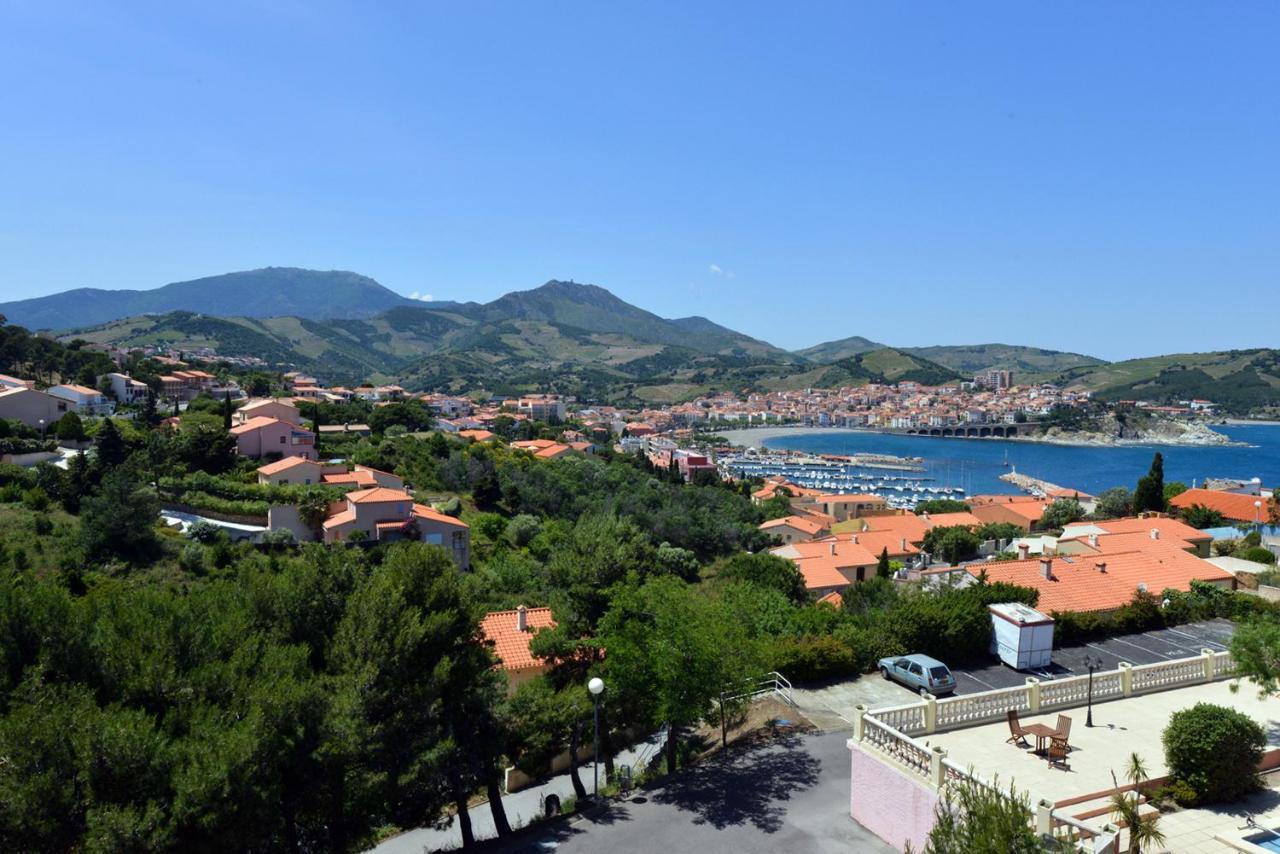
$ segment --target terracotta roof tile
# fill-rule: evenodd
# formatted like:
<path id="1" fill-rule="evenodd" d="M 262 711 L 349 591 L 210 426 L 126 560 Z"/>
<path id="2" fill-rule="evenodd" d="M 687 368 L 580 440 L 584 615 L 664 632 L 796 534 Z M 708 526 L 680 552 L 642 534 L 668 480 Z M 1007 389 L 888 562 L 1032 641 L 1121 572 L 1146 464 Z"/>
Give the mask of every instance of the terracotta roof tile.
<path id="1" fill-rule="evenodd" d="M 550 607 L 526 608 L 526 631 L 522 632 L 517 629 L 518 611 L 514 610 L 492 612 L 486 615 L 481 622 L 481 630 L 486 639 L 494 644 L 494 652 L 503 670 L 524 670 L 543 666 L 543 662 L 533 657 L 529 648 L 531 640 L 537 630 L 556 626 Z"/>

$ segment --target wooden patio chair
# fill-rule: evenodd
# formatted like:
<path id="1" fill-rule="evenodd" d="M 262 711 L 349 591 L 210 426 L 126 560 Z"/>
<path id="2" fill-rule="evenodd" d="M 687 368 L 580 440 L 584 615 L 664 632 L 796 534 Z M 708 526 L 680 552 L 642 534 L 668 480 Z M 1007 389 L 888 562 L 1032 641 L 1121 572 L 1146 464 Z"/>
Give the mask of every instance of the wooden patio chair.
<path id="1" fill-rule="evenodd" d="M 1030 746 L 1026 739 L 1026 732 L 1020 723 L 1017 710 L 1011 708 L 1007 713 L 1007 719 L 1010 731 L 1010 736 L 1005 743 L 1011 743 L 1021 747 L 1028 747 Z"/>
<path id="2" fill-rule="evenodd" d="M 1070 749 L 1066 739 L 1055 736 L 1050 739 L 1047 757 L 1050 768 L 1056 767 L 1060 767 L 1064 770 L 1069 770 L 1067 762 L 1067 755 Z"/>
<path id="3" fill-rule="evenodd" d="M 1056 728 L 1056 736 L 1066 742 L 1068 742 L 1072 723 L 1072 719 L 1068 716 L 1059 714 L 1057 719 Z M 1068 743 L 1068 751 L 1070 747 Z"/>

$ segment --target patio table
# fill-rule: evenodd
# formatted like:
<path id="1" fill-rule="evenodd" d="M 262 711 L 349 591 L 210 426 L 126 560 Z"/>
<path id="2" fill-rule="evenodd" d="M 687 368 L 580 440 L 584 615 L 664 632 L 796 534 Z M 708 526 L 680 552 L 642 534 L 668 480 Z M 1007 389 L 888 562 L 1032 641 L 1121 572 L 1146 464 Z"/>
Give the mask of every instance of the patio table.
<path id="1" fill-rule="evenodd" d="M 1031 724 L 1023 727 L 1024 731 L 1036 737 L 1036 743 L 1035 754 L 1043 754 L 1045 751 L 1045 743 L 1047 739 L 1058 735 L 1057 729 L 1044 724 Z"/>

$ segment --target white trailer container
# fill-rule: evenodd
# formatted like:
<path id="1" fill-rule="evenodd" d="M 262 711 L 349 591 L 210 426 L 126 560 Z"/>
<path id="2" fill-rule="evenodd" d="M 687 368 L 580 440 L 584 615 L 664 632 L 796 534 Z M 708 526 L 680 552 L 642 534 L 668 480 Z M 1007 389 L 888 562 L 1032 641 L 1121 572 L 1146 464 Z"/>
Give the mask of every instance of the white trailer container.
<path id="1" fill-rule="evenodd" d="M 1053 619 L 1024 604 L 1015 602 L 989 605 L 992 618 L 993 629 L 992 652 L 998 655 L 1003 663 L 1017 670 L 1024 670 L 1047 667 L 1051 660 L 1054 626 Z"/>

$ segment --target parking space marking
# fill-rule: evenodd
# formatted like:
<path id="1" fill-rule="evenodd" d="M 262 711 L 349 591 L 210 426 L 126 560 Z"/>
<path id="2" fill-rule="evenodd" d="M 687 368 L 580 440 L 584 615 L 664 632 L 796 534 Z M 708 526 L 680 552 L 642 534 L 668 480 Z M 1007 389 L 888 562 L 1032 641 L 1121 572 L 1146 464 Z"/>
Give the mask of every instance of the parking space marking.
<path id="1" fill-rule="evenodd" d="M 1162 641 L 1158 638 L 1147 636 L 1146 639 L 1162 643 L 1173 648 L 1174 652 L 1164 652 L 1139 645 L 1118 637 L 1109 639 L 1112 641 L 1152 655 L 1161 656 L 1168 659 L 1186 657 L 1182 648 L 1168 642 Z"/>
<path id="2" fill-rule="evenodd" d="M 984 686 L 989 690 L 996 690 L 996 686 L 989 683 L 984 680 L 980 679 L 972 674 L 967 672 L 961 672 L 961 674 Z"/>
<path id="3" fill-rule="evenodd" d="M 1169 632 L 1189 639 L 1205 646 L 1212 646 L 1224 650 L 1228 649 L 1227 646 L 1215 640 L 1204 638 L 1174 629 L 1170 628 Z"/>

